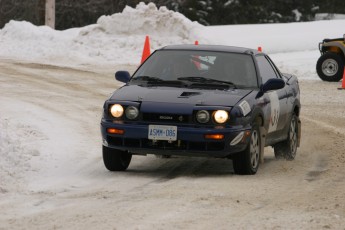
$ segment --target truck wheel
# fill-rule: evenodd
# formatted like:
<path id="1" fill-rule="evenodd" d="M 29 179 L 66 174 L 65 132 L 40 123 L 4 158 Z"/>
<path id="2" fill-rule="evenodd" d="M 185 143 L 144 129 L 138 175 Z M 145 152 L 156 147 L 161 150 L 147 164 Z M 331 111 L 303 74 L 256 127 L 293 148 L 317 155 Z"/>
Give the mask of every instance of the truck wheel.
<path id="1" fill-rule="evenodd" d="M 284 158 L 288 160 L 292 160 L 295 158 L 297 150 L 298 140 L 298 123 L 297 118 L 295 114 L 293 114 L 291 118 L 289 130 L 288 137 L 286 140 L 281 142 L 274 145 L 274 152 L 275 156 L 277 159 Z"/>
<path id="2" fill-rule="evenodd" d="M 105 146 L 103 146 L 103 161 L 106 168 L 110 171 L 125 171 L 128 167 L 131 161 L 132 156 L 133 155 L 127 152 L 115 149 L 109 148 Z"/>
<path id="3" fill-rule="evenodd" d="M 246 175 L 252 175 L 256 173 L 258 169 L 259 165 L 261 150 L 261 141 L 259 129 L 257 126 L 254 126 L 251 132 L 250 141 L 247 147 L 244 151 L 237 154 L 233 157 L 233 166 L 235 174 Z"/>
<path id="4" fill-rule="evenodd" d="M 316 67 L 317 73 L 320 78 L 325 81 L 333 82 L 337 82 L 342 79 L 344 70 L 344 59 L 339 55 L 335 53 L 331 52 L 327 52 L 324 54 L 318 59 Z"/>

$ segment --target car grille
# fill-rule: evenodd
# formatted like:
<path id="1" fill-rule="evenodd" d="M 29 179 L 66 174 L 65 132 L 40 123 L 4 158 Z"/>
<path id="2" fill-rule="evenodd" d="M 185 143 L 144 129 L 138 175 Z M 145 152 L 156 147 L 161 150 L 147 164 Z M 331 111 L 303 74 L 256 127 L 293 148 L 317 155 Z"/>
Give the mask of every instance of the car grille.
<path id="1" fill-rule="evenodd" d="M 144 113 L 143 116 L 143 121 L 153 122 L 172 123 L 170 122 L 177 123 L 189 123 L 190 121 L 190 116 L 186 115 L 165 114 L 148 113 Z"/>
<path id="2" fill-rule="evenodd" d="M 143 138 L 141 139 L 137 139 L 118 137 L 108 136 L 107 141 L 110 145 L 115 146 L 127 147 L 132 148 L 155 149 L 179 150 L 196 151 L 220 151 L 224 150 L 225 145 L 223 141 L 219 142 L 220 141 L 214 142 L 203 142 L 181 141 L 183 140 L 171 142 L 165 141 L 157 141 L 155 142 L 151 140 Z"/>

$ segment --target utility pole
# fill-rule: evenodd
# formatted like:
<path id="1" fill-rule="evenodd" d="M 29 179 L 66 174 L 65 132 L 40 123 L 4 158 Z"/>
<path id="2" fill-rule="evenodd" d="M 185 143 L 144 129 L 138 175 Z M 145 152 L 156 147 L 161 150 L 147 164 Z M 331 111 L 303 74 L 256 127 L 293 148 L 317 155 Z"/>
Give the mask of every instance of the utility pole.
<path id="1" fill-rule="evenodd" d="M 55 0 L 46 0 L 45 3 L 45 23 L 46 25 L 51 27 L 51 28 L 55 29 Z"/>

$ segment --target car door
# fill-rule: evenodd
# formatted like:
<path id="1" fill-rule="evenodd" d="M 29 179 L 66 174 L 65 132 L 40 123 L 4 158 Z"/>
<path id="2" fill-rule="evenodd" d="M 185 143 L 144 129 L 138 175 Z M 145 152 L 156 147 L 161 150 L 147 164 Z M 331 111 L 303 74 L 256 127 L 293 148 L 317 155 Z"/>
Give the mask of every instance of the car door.
<path id="1" fill-rule="evenodd" d="M 264 96 L 268 102 L 268 109 L 266 118 L 266 122 L 268 122 L 268 134 L 267 138 L 273 137 L 278 138 L 281 136 L 280 133 L 284 131 L 284 128 L 287 122 L 288 116 L 287 102 L 288 102 L 286 86 L 284 88 L 277 90 L 266 92 Z M 275 66 L 268 56 L 264 55 L 260 55 L 256 57 L 259 70 L 259 73 L 262 79 L 262 84 L 265 84 L 269 79 L 274 78 L 279 78 L 284 80 Z"/>

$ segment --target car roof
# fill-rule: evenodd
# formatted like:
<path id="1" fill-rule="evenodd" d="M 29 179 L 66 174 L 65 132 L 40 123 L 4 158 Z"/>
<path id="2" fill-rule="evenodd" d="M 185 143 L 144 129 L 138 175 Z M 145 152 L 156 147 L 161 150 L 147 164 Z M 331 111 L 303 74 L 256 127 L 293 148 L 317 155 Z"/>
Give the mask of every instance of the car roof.
<path id="1" fill-rule="evenodd" d="M 181 45 L 172 45 L 166 46 L 160 49 L 161 50 L 187 50 L 206 51 L 215 51 L 222 52 L 241 53 L 250 54 L 255 55 L 263 52 L 256 51 L 258 50 L 248 48 L 231 46 L 219 45 L 195 45 L 187 44 L 183 44 Z"/>

